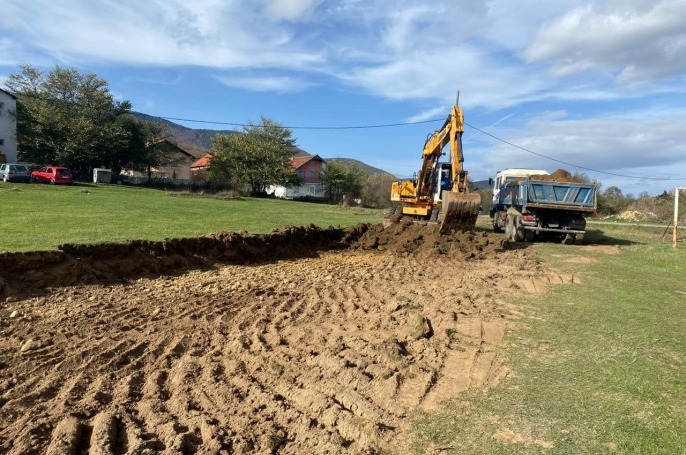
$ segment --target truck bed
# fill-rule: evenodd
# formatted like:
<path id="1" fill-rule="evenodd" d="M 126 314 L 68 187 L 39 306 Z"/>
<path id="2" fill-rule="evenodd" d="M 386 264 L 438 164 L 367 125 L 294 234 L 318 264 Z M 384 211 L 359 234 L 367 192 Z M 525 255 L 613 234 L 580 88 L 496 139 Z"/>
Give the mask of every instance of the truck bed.
<path id="1" fill-rule="evenodd" d="M 519 205 L 534 208 L 542 208 L 559 209 L 586 212 L 594 212 L 597 206 L 596 197 L 596 187 L 592 184 L 566 182 L 544 181 L 528 178 L 518 182 L 512 182 L 501 188 L 500 200 L 503 205 Z"/>

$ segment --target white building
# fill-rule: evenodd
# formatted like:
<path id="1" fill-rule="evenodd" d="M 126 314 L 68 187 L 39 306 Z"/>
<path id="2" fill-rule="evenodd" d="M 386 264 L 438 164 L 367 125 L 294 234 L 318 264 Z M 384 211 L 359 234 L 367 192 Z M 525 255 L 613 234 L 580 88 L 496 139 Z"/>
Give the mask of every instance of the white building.
<path id="1" fill-rule="evenodd" d="M 16 121 L 16 97 L 7 91 L 0 89 L 0 162 L 17 162 L 17 157 Z"/>

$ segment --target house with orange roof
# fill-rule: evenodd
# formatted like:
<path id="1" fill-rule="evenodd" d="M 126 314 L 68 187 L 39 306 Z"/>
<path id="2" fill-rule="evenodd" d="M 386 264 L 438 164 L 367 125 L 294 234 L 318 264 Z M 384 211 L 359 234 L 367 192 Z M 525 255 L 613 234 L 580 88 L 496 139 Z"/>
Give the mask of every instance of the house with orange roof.
<path id="1" fill-rule="evenodd" d="M 207 153 L 197 160 L 190 165 L 190 177 L 192 181 L 197 182 L 204 182 L 208 180 L 208 175 L 207 173 L 209 168 L 212 155 L 211 153 Z"/>
<path id="2" fill-rule="evenodd" d="M 320 178 L 320 174 L 326 165 L 326 162 L 318 155 L 300 154 L 292 159 L 292 165 L 301 181 L 301 185 L 297 187 L 288 187 L 276 185 L 268 186 L 267 193 L 280 198 L 317 197 L 323 198 L 325 196 Z M 207 181 L 208 175 L 208 171 L 212 157 L 212 153 L 208 153 L 190 165 L 191 176 L 191 180 L 195 182 L 202 182 Z"/>
<path id="3" fill-rule="evenodd" d="M 318 155 L 303 155 L 292 158 L 292 165 L 301 181 L 301 185 L 297 187 L 271 186 L 267 188 L 267 193 L 271 194 L 276 197 L 283 198 L 313 197 L 322 198 L 325 196 L 322 183 L 320 177 L 321 172 L 326 167 L 326 162 Z"/>

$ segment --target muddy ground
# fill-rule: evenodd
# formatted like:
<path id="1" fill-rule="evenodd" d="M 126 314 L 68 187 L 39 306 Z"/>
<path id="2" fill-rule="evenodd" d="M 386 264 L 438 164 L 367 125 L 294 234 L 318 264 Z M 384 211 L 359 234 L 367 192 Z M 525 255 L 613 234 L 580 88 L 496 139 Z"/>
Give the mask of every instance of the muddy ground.
<path id="1" fill-rule="evenodd" d="M 155 453 L 316 454 L 378 453 L 382 449 L 404 450 L 395 443 L 409 416 L 418 409 L 431 409 L 469 387 L 491 388 L 510 372 L 497 352 L 508 326 L 507 294 L 543 292 L 549 283 L 573 282 L 575 278 L 548 271 L 526 250 L 503 247 L 502 236 L 483 232 L 457 234 L 448 238 L 437 236 L 437 226 L 412 224 L 408 219 L 396 219 L 386 226 L 360 226 L 350 229 L 290 228 L 264 236 L 223 233 L 196 239 L 89 246 L 64 245 L 59 252 L 0 255 L 0 454 L 151 454 Z"/>

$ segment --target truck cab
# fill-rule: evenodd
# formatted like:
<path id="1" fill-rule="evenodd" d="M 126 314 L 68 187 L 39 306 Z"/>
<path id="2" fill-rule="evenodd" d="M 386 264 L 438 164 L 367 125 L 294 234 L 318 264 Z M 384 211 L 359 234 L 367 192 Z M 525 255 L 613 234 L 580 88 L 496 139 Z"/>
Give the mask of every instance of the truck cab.
<path id="1" fill-rule="evenodd" d="M 492 203 L 489 215 L 493 218 L 495 212 L 499 209 L 500 201 L 500 189 L 509 182 L 533 175 L 550 175 L 548 171 L 537 169 L 515 168 L 506 169 L 497 173 L 494 179 L 492 179 Z"/>

